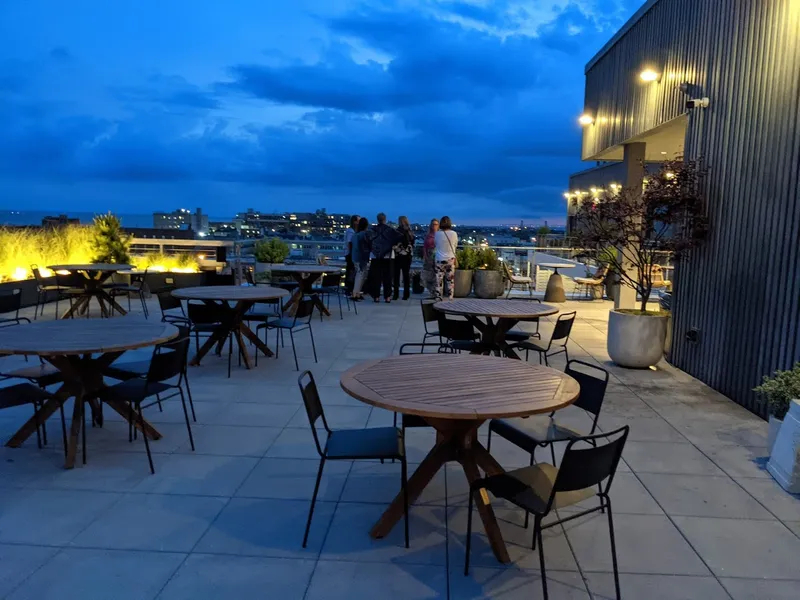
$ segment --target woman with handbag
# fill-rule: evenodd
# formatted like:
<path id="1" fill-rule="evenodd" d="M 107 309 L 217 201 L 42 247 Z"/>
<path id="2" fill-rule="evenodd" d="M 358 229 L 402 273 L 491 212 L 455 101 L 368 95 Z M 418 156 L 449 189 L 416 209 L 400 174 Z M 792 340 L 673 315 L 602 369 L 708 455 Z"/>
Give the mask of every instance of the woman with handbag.
<path id="1" fill-rule="evenodd" d="M 452 229 L 452 222 L 449 216 L 444 216 L 440 221 L 440 227 L 434 238 L 436 253 L 436 281 L 435 296 L 438 301 L 446 298 L 452 301 L 454 293 L 454 285 L 455 271 L 457 267 L 456 250 L 458 243 L 458 236 Z"/>

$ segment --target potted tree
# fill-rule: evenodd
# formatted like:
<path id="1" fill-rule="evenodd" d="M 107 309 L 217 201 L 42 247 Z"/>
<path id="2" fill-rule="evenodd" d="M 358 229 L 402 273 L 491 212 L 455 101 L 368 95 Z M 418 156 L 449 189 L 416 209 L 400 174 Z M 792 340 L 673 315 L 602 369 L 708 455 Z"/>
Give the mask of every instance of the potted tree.
<path id="1" fill-rule="evenodd" d="M 281 239 L 277 237 L 273 237 L 260 240 L 254 245 L 254 256 L 256 260 L 255 270 L 256 274 L 256 280 L 261 280 L 267 276 L 266 273 L 271 270 L 269 265 L 283 263 L 290 253 L 289 246 Z"/>
<path id="2" fill-rule="evenodd" d="M 471 293 L 473 282 L 473 274 L 479 260 L 478 253 L 474 247 L 470 246 L 465 246 L 456 251 L 457 263 L 457 267 L 455 271 L 454 297 L 466 297 Z"/>
<path id="3" fill-rule="evenodd" d="M 105 215 L 97 215 L 93 221 L 90 243 L 92 254 L 92 263 L 99 263 L 129 264 L 131 260 L 129 252 L 132 236 L 125 233 L 122 228 L 121 222 L 117 216 L 109 212 Z"/>
<path id="4" fill-rule="evenodd" d="M 771 453 L 784 419 L 790 407 L 792 400 L 800 398 L 800 361 L 790 370 L 782 371 L 777 369 L 772 376 L 764 376 L 762 384 L 758 386 L 753 390 L 766 400 L 769 417 L 768 444 L 769 449 Z"/>
<path id="5" fill-rule="evenodd" d="M 707 220 L 700 190 L 703 171 L 696 162 L 679 160 L 665 163 L 657 174 L 650 177 L 642 190 L 622 188 L 602 201 L 592 197 L 579 203 L 576 215 L 575 239 L 585 255 L 607 262 L 621 284 L 633 288 L 640 299 L 638 309 L 615 309 L 610 312 L 607 342 L 608 352 L 613 361 L 623 367 L 646 368 L 655 365 L 663 356 L 669 313 L 660 309 L 651 312 L 647 307 L 653 286 L 653 267 L 665 253 L 676 261 L 686 258 L 689 250 L 701 242 L 707 229 Z M 608 247 L 615 248 L 617 252 L 609 252 Z"/>
<path id="6" fill-rule="evenodd" d="M 503 294 L 504 290 L 503 279 L 501 270 L 502 266 L 495 251 L 491 248 L 486 247 L 478 252 L 478 267 L 475 272 L 474 277 L 474 281 L 475 295 L 480 298 L 493 299 Z"/>

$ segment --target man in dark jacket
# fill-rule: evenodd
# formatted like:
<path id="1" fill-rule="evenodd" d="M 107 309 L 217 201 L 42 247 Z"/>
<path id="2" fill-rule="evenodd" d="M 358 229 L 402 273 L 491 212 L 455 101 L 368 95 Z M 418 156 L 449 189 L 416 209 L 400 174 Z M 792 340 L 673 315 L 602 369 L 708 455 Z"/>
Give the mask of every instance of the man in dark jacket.
<path id="1" fill-rule="evenodd" d="M 372 259 L 369 270 L 367 288 L 376 303 L 380 300 L 381 284 L 383 288 L 383 297 L 385 302 L 390 303 L 392 296 L 392 283 L 393 279 L 392 260 L 392 250 L 394 245 L 401 241 L 402 235 L 396 230 L 386 225 L 386 217 L 385 213 L 378 213 L 377 218 L 378 224 L 370 230 L 369 241 L 371 249 Z"/>

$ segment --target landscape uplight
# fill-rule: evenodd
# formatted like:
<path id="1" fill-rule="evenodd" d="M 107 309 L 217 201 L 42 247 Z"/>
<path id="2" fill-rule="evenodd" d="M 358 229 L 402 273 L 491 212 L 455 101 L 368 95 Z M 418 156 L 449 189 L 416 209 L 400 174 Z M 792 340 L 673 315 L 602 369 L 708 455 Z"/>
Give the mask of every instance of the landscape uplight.
<path id="1" fill-rule="evenodd" d="M 578 120 L 579 122 L 582 126 L 586 126 L 591 125 L 594 121 L 593 117 L 590 115 L 585 113 L 580 116 Z"/>
<path id="2" fill-rule="evenodd" d="M 640 79 L 645 82 L 652 82 L 660 80 L 660 74 L 653 69 L 647 68 L 640 73 Z"/>

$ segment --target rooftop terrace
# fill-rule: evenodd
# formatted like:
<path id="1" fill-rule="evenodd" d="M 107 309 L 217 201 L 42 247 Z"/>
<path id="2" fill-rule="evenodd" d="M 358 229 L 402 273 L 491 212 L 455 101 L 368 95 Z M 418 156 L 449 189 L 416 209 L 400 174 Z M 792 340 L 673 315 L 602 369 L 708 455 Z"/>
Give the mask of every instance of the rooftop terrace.
<path id="1" fill-rule="evenodd" d="M 474 526 L 471 575 L 463 576 L 467 491 L 463 474 L 447 465 L 411 510 L 411 549 L 404 549 L 401 526 L 383 540 L 371 540 L 368 530 L 398 490 L 399 464 L 338 462 L 327 464 L 307 550 L 300 547 L 318 460 L 296 382 L 297 376 L 288 346 L 279 359 L 263 360 L 251 372 L 235 365 L 228 380 L 226 357 L 209 356 L 189 373 L 198 421 L 194 428 L 196 452 L 190 450 L 179 401 L 167 401 L 162 413 L 151 407 L 145 415 L 165 436 L 153 444 L 156 475 L 150 475 L 142 441 L 128 444 L 127 425 L 109 410 L 105 425 L 87 430 L 88 464 L 65 471 L 57 417 L 49 421 L 49 447 L 39 450 L 33 437 L 21 449 L 0 448 L 0 598 L 71 599 L 277 598 L 290 600 L 541 598 L 537 556 L 530 548 L 531 530 L 522 529 L 522 511 L 495 502 L 513 565 L 497 564 L 477 519 Z M 767 426 L 763 421 L 665 362 L 657 370 L 631 371 L 610 365 L 604 345 L 609 302 L 569 302 L 561 309 L 579 311 L 569 347 L 571 357 L 598 362 L 612 373 L 599 425 L 605 431 L 630 423 L 631 432 L 612 491 L 623 597 L 638 599 L 797 599 L 800 582 L 800 500 L 783 492 L 764 469 Z M 301 367 L 313 369 L 332 428 L 391 425 L 392 414 L 360 403 L 339 389 L 340 373 L 363 360 L 394 354 L 403 342 L 422 340 L 423 327 L 418 299 L 390 304 L 361 303 L 358 313 L 313 322 L 320 362 L 314 365 L 307 337 L 297 336 Z M 546 531 L 544 539 L 552 599 L 611 598 L 614 593 L 605 516 L 599 513 Z M 433 430 L 413 429 L 407 431 L 409 461 L 416 464 L 434 444 Z M 491 450 L 504 467 L 527 466 L 526 454 L 497 438 Z M 0 441 L 5 442 L 31 412 L 27 407 L 0 411 Z M 585 428 L 589 420 L 573 407 L 564 410 L 565 421 Z M 21 357 L 1 358 L 3 370 L 23 365 Z M 146 350 L 126 354 L 121 360 L 150 356 Z M 541 325 L 545 340 L 554 320 L 547 317 Z M 554 358 L 553 367 L 564 368 L 563 356 Z M 151 319 L 159 312 L 151 300 Z M 545 449 L 538 460 L 550 460 Z"/>

